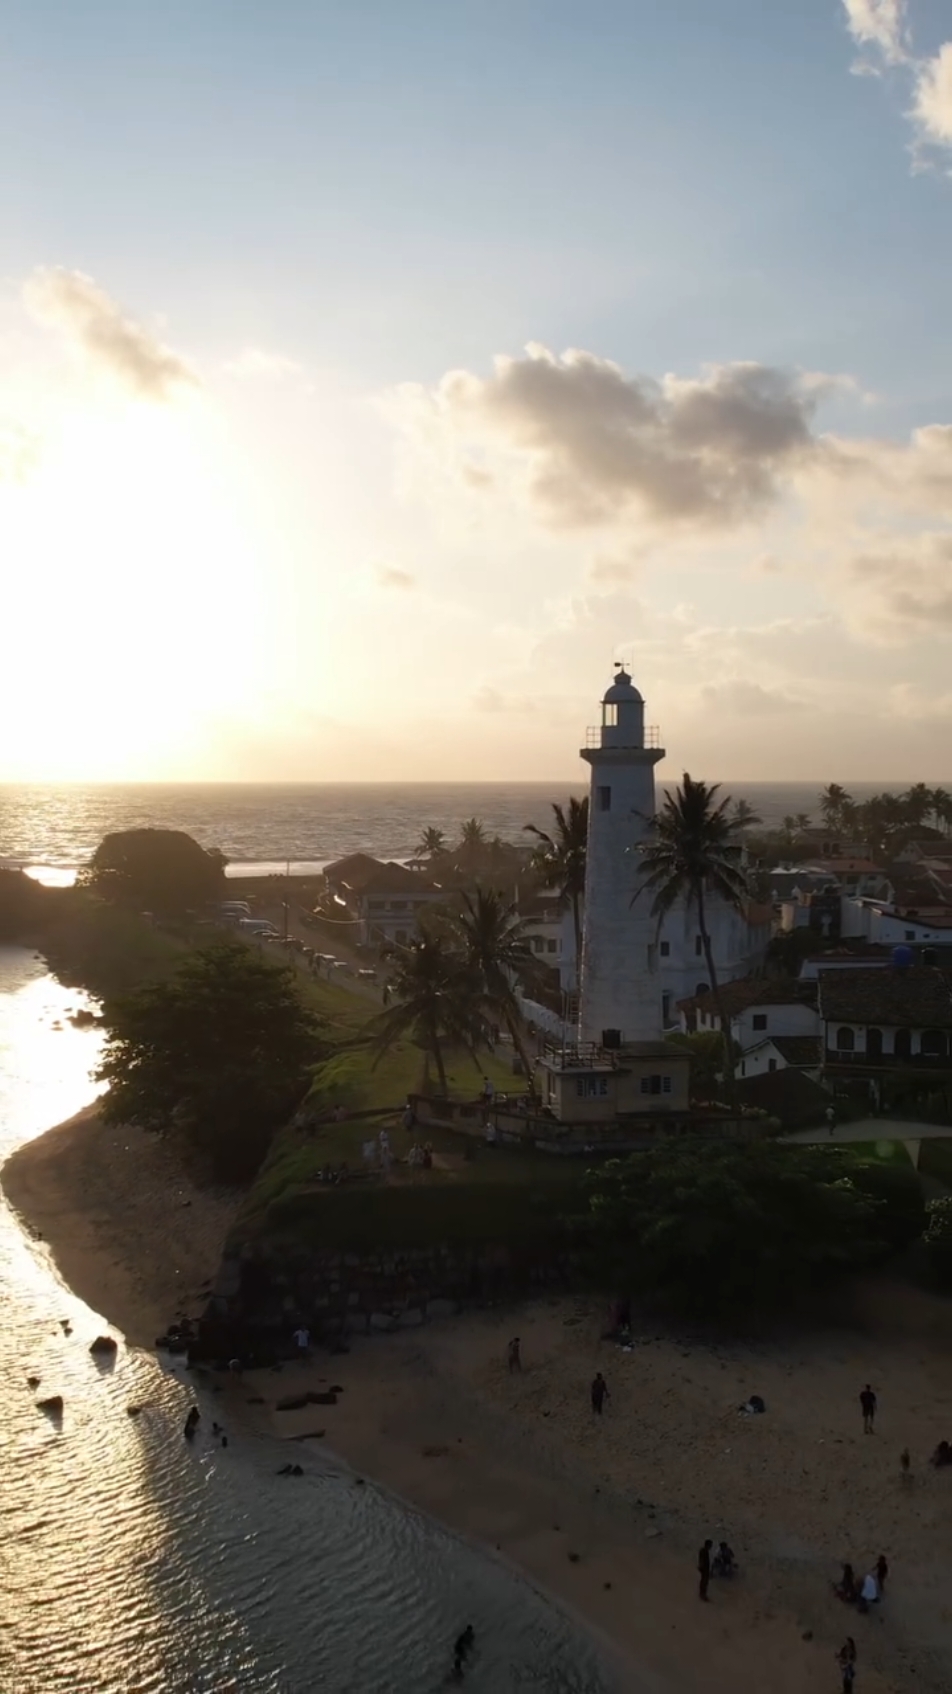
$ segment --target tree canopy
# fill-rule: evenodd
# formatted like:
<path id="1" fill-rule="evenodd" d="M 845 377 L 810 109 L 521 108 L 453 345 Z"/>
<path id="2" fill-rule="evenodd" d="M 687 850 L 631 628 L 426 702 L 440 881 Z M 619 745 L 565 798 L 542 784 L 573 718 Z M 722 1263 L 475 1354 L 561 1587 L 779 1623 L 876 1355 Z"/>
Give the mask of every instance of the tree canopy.
<path id="1" fill-rule="evenodd" d="M 478 1004 L 485 1018 L 505 1024 L 527 1077 L 532 1076 L 532 1061 L 526 1047 L 516 993 L 516 984 L 528 987 L 539 970 L 530 945 L 525 923 L 520 919 L 516 905 L 494 891 L 477 887 L 475 894 L 463 893 L 460 911 L 455 915 L 454 929 L 474 985 Z"/>
<path id="2" fill-rule="evenodd" d="M 652 833 L 639 850 L 638 884 L 633 899 L 638 899 L 643 892 L 652 895 L 652 911 L 660 922 L 681 898 L 695 911 L 711 990 L 714 995 L 725 1046 L 727 1092 L 736 1111 L 737 1105 L 729 1019 L 724 1012 L 707 919 L 706 902 L 709 893 L 717 894 L 731 906 L 741 909 L 748 895 L 748 883 L 738 836 L 753 819 L 740 818 L 729 796 L 718 799 L 720 785 L 693 780 L 687 772 L 674 795 L 667 793 L 662 808 L 652 821 Z"/>
<path id="3" fill-rule="evenodd" d="M 143 828 L 111 833 L 103 839 L 79 880 L 106 900 L 133 905 L 163 916 L 177 916 L 223 896 L 225 859 L 218 850 L 205 850 L 184 831 Z"/>
<path id="4" fill-rule="evenodd" d="M 103 1109 L 111 1120 L 163 1131 L 176 1125 L 218 1178 L 239 1181 L 250 1177 L 260 1164 L 275 1131 L 286 1121 L 309 1085 L 309 1068 L 320 1056 L 319 1032 L 312 1012 L 304 1005 L 294 970 L 271 962 L 238 940 L 224 940 L 189 955 L 169 979 L 144 986 L 108 1005 L 108 1036 L 98 1076 L 110 1084 Z"/>
<path id="5" fill-rule="evenodd" d="M 374 1022 L 370 1036 L 380 1058 L 401 1039 L 411 1039 L 434 1058 L 443 1095 L 448 1092 L 444 1048 L 458 1044 L 474 1050 L 489 1034 L 482 1014 L 477 979 L 469 961 L 453 945 L 449 936 L 441 933 L 429 933 L 407 945 L 395 945 L 387 950 L 390 1005 Z"/>
<path id="6" fill-rule="evenodd" d="M 710 1316 L 770 1307 L 885 1253 L 891 1247 L 890 1194 L 872 1195 L 858 1181 L 857 1163 L 846 1150 L 762 1142 L 704 1141 L 690 1137 L 604 1165 L 587 1178 L 598 1268 L 618 1286 L 661 1294 L 687 1313 Z"/>
<path id="7" fill-rule="evenodd" d="M 551 834 L 532 824 L 526 824 L 525 829 L 537 838 L 537 846 L 532 857 L 532 868 L 548 886 L 557 887 L 561 902 L 571 908 L 575 941 L 577 982 L 581 960 L 581 905 L 585 889 L 589 816 L 589 798 L 570 798 L 567 808 L 553 802 L 554 826 Z"/>

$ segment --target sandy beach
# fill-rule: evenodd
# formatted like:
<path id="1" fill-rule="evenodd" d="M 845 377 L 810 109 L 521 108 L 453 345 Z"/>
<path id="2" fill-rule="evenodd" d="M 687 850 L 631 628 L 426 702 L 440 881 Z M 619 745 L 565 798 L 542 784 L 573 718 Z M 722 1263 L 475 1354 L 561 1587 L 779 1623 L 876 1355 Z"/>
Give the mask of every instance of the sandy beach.
<path id="1" fill-rule="evenodd" d="M 782 1694 L 815 1694 L 840 1686 L 833 1653 L 849 1632 L 858 1640 L 858 1694 L 938 1694 L 952 1682 L 952 1474 L 934 1472 L 925 1461 L 941 1435 L 952 1435 L 952 1309 L 909 1290 L 877 1290 L 872 1321 L 813 1335 L 741 1345 L 717 1345 L 650 1331 L 628 1353 L 601 1338 L 605 1313 L 587 1301 L 545 1300 L 517 1310 L 477 1313 L 355 1342 L 349 1354 L 244 1377 L 241 1414 L 296 1442 L 293 1455 L 306 1465 L 310 1431 L 357 1471 L 509 1561 L 609 1640 L 626 1658 L 622 1684 L 634 1694 L 742 1694 L 763 1686 Z M 200 1308 L 230 1217 L 228 1202 L 191 1189 L 160 1142 L 105 1128 L 90 1111 L 24 1149 L 3 1169 L 9 1199 L 48 1240 L 65 1279 L 132 1339 L 148 1346 L 174 1311 Z M 883 1607 L 864 1618 L 834 1599 L 830 1583 L 847 1557 L 862 1575 L 882 1552 L 892 1567 Z M 704 1535 L 730 1540 L 742 1569 L 734 1583 L 712 1582 L 709 1606 L 699 1604 L 694 1557 Z M 336 1405 L 278 1413 L 277 1398 L 334 1384 L 343 1388 Z M 876 1434 L 863 1435 L 857 1393 L 868 1379 L 880 1395 Z M 588 1386 L 596 1368 L 604 1371 L 611 1395 L 601 1420 L 590 1410 Z M 510 1375 L 504 1357 L 512 1334 L 521 1335 L 524 1370 Z M 766 1415 L 744 1418 L 736 1409 L 753 1392 L 765 1398 Z M 911 1480 L 902 1480 L 898 1453 L 907 1445 L 913 1457 Z"/>
<path id="2" fill-rule="evenodd" d="M 81 1298 L 139 1346 L 151 1347 L 177 1313 L 197 1316 L 204 1306 L 238 1202 L 234 1195 L 195 1187 L 166 1143 L 144 1130 L 105 1124 L 95 1104 L 20 1149 L 3 1165 L 0 1182 L 10 1203 L 48 1244 L 62 1278 Z"/>

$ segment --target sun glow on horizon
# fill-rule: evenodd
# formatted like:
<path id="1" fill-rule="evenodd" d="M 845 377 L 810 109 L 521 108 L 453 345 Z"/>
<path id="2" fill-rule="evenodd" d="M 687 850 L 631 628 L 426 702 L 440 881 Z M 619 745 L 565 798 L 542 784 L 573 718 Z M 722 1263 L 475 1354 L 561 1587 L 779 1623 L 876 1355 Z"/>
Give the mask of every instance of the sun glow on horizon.
<path id="1" fill-rule="evenodd" d="M 247 711 L 253 702 L 271 629 L 260 567 L 239 516 L 234 490 L 241 485 L 209 406 L 197 399 L 161 408 L 124 399 L 69 404 L 60 411 L 33 475 L 23 484 L 0 489 L 0 552 L 7 563 L 5 590 L 8 631 L 0 689 L 0 709 L 16 734 L 7 738 L 1 775 L 8 780 L 146 780 L 187 773 L 192 756 L 223 716 Z"/>

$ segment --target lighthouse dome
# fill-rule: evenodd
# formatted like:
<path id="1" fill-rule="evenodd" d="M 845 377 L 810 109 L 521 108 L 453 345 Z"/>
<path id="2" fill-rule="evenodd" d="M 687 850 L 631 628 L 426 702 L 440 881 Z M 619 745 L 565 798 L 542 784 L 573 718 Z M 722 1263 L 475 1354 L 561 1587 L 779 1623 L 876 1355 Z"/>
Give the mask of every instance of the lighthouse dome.
<path id="1" fill-rule="evenodd" d="M 638 690 L 634 685 L 630 676 L 623 667 L 616 674 L 614 681 L 603 696 L 603 704 L 619 704 L 625 702 L 631 702 L 643 704 L 643 698 Z"/>

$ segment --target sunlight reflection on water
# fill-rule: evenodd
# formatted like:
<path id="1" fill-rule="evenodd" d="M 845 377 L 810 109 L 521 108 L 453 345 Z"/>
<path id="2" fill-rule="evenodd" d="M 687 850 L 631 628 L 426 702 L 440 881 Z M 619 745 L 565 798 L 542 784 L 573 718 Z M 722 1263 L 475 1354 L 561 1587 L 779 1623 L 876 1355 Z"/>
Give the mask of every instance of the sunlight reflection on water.
<path id="1" fill-rule="evenodd" d="M 31 1241 L 0 1197 L 0 1691 L 4 1694 L 226 1694 L 306 1694 L 352 1690 L 357 1694 L 413 1694 L 445 1686 L 449 1645 L 464 1619 L 474 1621 L 481 1650 L 466 1683 L 472 1691 L 602 1694 L 611 1686 L 594 1648 L 554 1606 L 500 1567 L 371 1488 L 361 1488 L 326 1455 L 305 1457 L 306 1475 L 290 1487 L 273 1476 L 284 1456 L 274 1442 L 240 1434 L 224 1452 L 201 1434 L 192 1448 L 180 1439 L 185 1407 L 196 1397 L 209 1424 L 218 1407 L 179 1367 L 164 1369 L 150 1355 L 121 1348 L 114 1364 L 98 1365 L 87 1348 L 105 1322 L 62 1286 L 43 1244 Z M 96 1097 L 90 1075 L 101 1039 L 98 1030 L 73 1028 L 67 1015 L 87 1002 L 54 981 L 39 961 L 20 950 L 0 948 L 0 1158 Z M 63 1421 L 54 1424 L 34 1403 L 44 1393 L 64 1396 Z"/>

